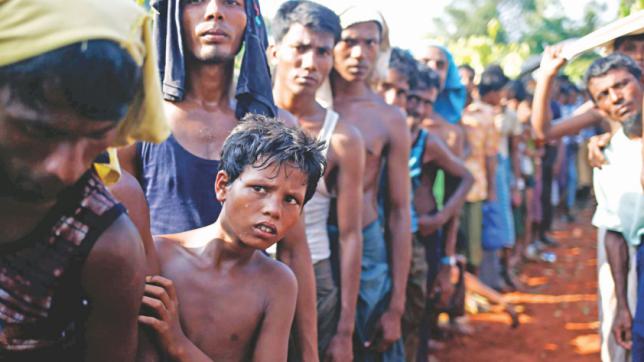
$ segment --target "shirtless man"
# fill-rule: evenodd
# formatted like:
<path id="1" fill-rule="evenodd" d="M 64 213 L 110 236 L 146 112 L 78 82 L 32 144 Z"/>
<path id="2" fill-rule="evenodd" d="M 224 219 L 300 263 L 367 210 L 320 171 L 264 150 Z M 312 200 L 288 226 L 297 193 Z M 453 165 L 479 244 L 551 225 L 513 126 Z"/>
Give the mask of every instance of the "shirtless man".
<path id="1" fill-rule="evenodd" d="M 431 322 L 426 308 L 427 287 L 433 288 L 436 282 L 436 288 L 440 291 L 442 300 L 447 301 L 451 296 L 451 267 L 456 264 L 455 253 L 455 244 L 444 245 L 437 232 L 450 220 L 458 216 L 463 206 L 468 192 L 473 183 L 473 177 L 468 171 L 463 161 L 454 155 L 443 141 L 422 128 L 422 122 L 432 111 L 432 106 L 438 94 L 439 81 L 435 72 L 425 66 L 419 66 L 414 87 L 410 91 L 406 102 L 407 122 L 413 141 L 409 163 L 413 197 L 412 206 L 412 231 L 414 235 L 411 271 L 408 284 L 405 318 L 406 325 L 405 336 L 406 357 L 408 361 L 416 361 L 417 352 L 420 360 L 426 360 L 427 350 L 423 342 L 428 340 L 427 324 Z M 459 180 L 454 192 L 445 203 L 444 207 L 438 212 L 432 190 L 438 169 Z M 429 294 L 436 294 L 433 289 Z"/>
<path id="2" fill-rule="evenodd" d="M 354 127 L 342 122 L 334 111 L 324 108 L 315 101 L 316 92 L 328 76 L 333 66 L 333 47 L 339 39 L 341 30 L 339 18 L 333 11 L 321 5 L 308 1 L 295 0 L 286 2 L 281 6 L 272 22 L 272 28 L 275 44 L 268 50 L 275 69 L 274 74 L 274 97 L 277 105 L 295 116 L 303 129 L 326 144 L 327 167 L 313 198 L 304 208 L 307 238 L 316 276 L 318 324 L 318 343 L 321 361 L 353 361 L 352 339 L 354 330 L 362 251 L 361 212 L 355 205 L 362 205 L 362 190 L 364 167 L 364 145 L 361 136 Z M 329 238 L 327 227 L 332 194 L 337 198 L 337 214 L 339 233 L 339 285 L 333 280 Z"/>
<path id="3" fill-rule="evenodd" d="M 343 27 L 340 40 L 334 49 L 334 70 L 331 75 L 334 107 L 345 122 L 354 126 L 360 131 L 365 143 L 366 152 L 364 180 L 364 201 L 362 207 L 363 245 L 362 270 L 357 312 L 356 331 L 359 343 L 356 347 L 355 361 L 371 361 L 379 358 L 385 361 L 400 361 L 404 353 L 401 338 L 401 319 L 405 304 L 405 293 L 411 255 L 410 200 L 410 180 L 407 165 L 410 147 L 409 133 L 406 129 L 404 116 L 400 110 L 387 104 L 369 86 L 370 77 L 374 70 L 379 51 L 384 23 L 379 12 L 370 16 L 357 8 L 351 8 L 340 15 Z M 379 225 L 377 201 L 380 171 L 385 161 L 387 165 L 386 177 L 388 213 L 386 217 L 386 225 Z M 362 16 L 364 21 L 355 22 L 349 19 Z M 381 228 L 386 228 L 389 232 L 386 238 Z"/>
<path id="4" fill-rule="evenodd" d="M 106 5 L 103 1 L 71 0 L 66 2 L 6 1 L 0 7 L 0 54 L 0 147 L 0 310 L 0 359 L 15 361 L 134 361 L 137 344 L 137 316 L 144 287 L 145 255 L 136 229 L 122 207 L 106 189 L 90 166 L 107 147 L 125 141 L 121 125 L 136 123 L 128 114 L 141 114 L 150 109 L 133 105 L 146 76 L 137 62 L 146 58 L 142 25 L 146 15 L 132 1 L 116 0 Z M 46 12 L 51 22 L 42 23 L 38 17 L 29 16 L 31 12 Z M 65 22 L 71 10 L 81 16 L 76 22 Z M 93 36 L 68 38 L 63 34 L 93 34 Z M 160 97 L 158 87 L 144 97 Z M 29 44 L 30 55 L 16 49 L 24 49 L 24 44 Z"/>
<path id="5" fill-rule="evenodd" d="M 258 115 L 248 114 L 229 136 L 223 146 L 220 165 L 215 184 L 217 199 L 224 206 L 215 224 L 181 233 L 155 237 L 161 266 L 161 276 L 148 277 L 143 300 L 144 311 L 139 318 L 140 322 L 154 329 L 164 354 L 174 361 L 286 361 L 289 334 L 294 314 L 297 290 L 297 283 L 293 274 L 286 266 L 266 256 L 263 251 L 280 240 L 288 230 L 298 222 L 305 204 L 313 195 L 324 168 L 322 144 L 295 128 L 288 128 L 280 121 Z"/>
<path id="6" fill-rule="evenodd" d="M 157 20 L 158 42 L 163 44 L 165 52 L 158 55 L 165 58 L 167 64 L 172 61 L 175 66 L 181 59 L 176 58 L 170 45 L 172 34 L 162 34 L 161 29 L 173 25 L 182 29 L 185 67 L 185 94 L 183 98 L 175 96 L 177 82 L 172 79 L 165 79 L 164 97 L 173 101 L 165 101 L 165 109 L 172 133 L 166 142 L 159 145 L 144 143 L 122 150 L 119 155 L 125 169 L 134 175 L 142 184 L 150 209 L 153 235 L 181 232 L 209 225 L 217 219 L 221 206 L 215 201 L 214 184 L 224 140 L 238 123 L 235 107 L 230 99 L 235 55 L 239 52 L 245 32 L 250 29 L 247 13 L 255 14 L 257 4 L 249 0 L 210 0 L 185 2 L 179 9 L 173 7 L 172 2 L 160 1 L 152 5 L 159 11 Z M 284 241 L 278 244 L 278 257 L 292 268 L 298 279 L 299 288 L 296 323 L 302 355 L 307 360 L 317 360 L 314 276 L 302 223 L 291 230 Z M 181 19 L 181 24 L 162 22 L 176 17 Z M 294 125 L 295 121 L 284 116 L 280 118 Z M 168 66 L 163 69 L 165 75 L 169 74 Z M 265 56 L 262 51 L 256 56 Z"/>

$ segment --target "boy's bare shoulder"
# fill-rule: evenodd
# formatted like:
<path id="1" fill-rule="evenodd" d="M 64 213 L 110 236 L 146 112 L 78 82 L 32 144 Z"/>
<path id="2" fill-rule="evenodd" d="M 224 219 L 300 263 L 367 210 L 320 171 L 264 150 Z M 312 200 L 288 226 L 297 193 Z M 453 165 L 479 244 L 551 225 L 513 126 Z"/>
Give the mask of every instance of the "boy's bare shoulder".
<path id="1" fill-rule="evenodd" d="M 297 281 L 291 269 L 283 263 L 269 257 L 258 251 L 257 251 L 253 261 L 256 267 L 254 269 L 258 278 L 262 280 L 268 288 L 269 290 L 273 290 L 277 293 L 291 293 L 295 294 L 297 290 Z"/>

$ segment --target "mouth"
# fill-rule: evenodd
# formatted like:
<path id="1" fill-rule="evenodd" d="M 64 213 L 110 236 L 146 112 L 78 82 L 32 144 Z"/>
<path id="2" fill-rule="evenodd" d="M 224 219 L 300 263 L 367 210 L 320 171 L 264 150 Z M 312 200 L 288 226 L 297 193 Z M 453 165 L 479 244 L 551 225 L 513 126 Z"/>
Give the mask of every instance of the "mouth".
<path id="1" fill-rule="evenodd" d="M 205 31 L 200 34 L 200 37 L 208 42 L 220 42 L 226 40 L 230 37 L 228 33 L 220 29 L 214 28 L 212 28 L 206 31 Z"/>
<path id="2" fill-rule="evenodd" d="M 277 229 L 273 224 L 265 222 L 263 222 L 254 225 L 254 229 L 259 232 L 260 236 L 264 238 L 269 238 L 273 237 L 277 235 Z"/>
<path id="3" fill-rule="evenodd" d="M 298 76 L 297 75 L 296 80 L 301 83 L 312 84 L 316 84 L 317 82 L 317 78 L 312 76 Z"/>

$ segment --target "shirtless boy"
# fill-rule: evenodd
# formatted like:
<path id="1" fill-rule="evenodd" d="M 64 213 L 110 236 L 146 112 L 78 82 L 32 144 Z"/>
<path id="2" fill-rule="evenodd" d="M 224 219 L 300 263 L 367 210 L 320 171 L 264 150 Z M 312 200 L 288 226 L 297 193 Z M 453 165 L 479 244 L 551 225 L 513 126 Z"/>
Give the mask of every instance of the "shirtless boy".
<path id="1" fill-rule="evenodd" d="M 343 28 L 340 40 L 334 49 L 334 70 L 331 75 L 334 107 L 346 123 L 355 126 L 363 137 L 366 150 L 364 181 L 364 199 L 362 207 L 363 247 L 361 280 L 358 301 L 356 327 L 357 341 L 355 360 L 367 361 L 379 359 L 385 361 L 400 361 L 404 352 L 401 340 L 401 319 L 405 304 L 405 293 L 411 256 L 410 199 L 410 180 L 407 165 L 410 146 L 409 133 L 406 129 L 403 113 L 395 107 L 388 105 L 370 88 L 370 81 L 379 53 L 384 25 L 381 15 L 375 11 L 366 12 L 354 7 L 340 14 Z M 387 165 L 386 177 L 388 214 L 386 218 L 387 225 L 379 225 L 377 199 L 381 169 L 385 161 Z M 385 241 L 382 226 L 389 231 Z"/>
<path id="2" fill-rule="evenodd" d="M 294 115 L 302 128 L 326 144 L 327 167 L 312 199 L 304 208 L 307 238 L 316 277 L 318 324 L 318 341 L 320 360 L 347 361 L 354 359 L 352 346 L 362 250 L 361 211 L 356 205 L 362 205 L 362 181 L 364 169 L 364 145 L 361 136 L 355 128 L 342 122 L 334 111 L 324 108 L 315 101 L 316 92 L 328 76 L 333 66 L 333 47 L 339 39 L 341 30 L 339 18 L 333 11 L 321 5 L 308 1 L 295 0 L 286 2 L 280 7 L 272 23 L 275 45 L 271 46 L 269 53 L 275 67 L 274 76 L 274 97 L 277 105 Z M 336 210 L 339 232 L 339 284 L 334 280 L 331 262 L 331 249 L 327 227 L 332 195 L 337 199 Z"/>
<path id="3" fill-rule="evenodd" d="M 141 323 L 150 327 L 156 332 L 160 346 L 166 356 L 178 361 L 286 361 L 288 338 L 294 314 L 297 289 L 297 283 L 291 271 L 284 265 L 267 257 L 262 251 L 279 241 L 289 229 L 299 221 L 304 205 L 312 196 L 323 172 L 324 160 L 321 151 L 323 146 L 300 130 L 288 128 L 280 121 L 249 113 L 233 131 L 224 144 L 215 184 L 217 200 L 222 203 L 222 210 L 216 222 L 205 227 L 176 234 L 160 236 L 156 238 L 162 276 L 148 277 L 143 302 L 146 313 L 138 318 Z"/>

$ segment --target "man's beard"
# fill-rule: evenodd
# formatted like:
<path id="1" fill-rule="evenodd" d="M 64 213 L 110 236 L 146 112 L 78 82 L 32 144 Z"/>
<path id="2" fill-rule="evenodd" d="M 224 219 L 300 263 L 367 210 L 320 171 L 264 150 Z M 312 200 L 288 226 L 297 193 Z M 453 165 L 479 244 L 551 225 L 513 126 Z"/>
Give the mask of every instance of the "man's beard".
<path id="1" fill-rule="evenodd" d="M 629 137 L 642 137 L 642 113 L 641 111 L 636 114 L 630 117 L 626 120 L 622 122 L 622 127 L 625 134 Z"/>

